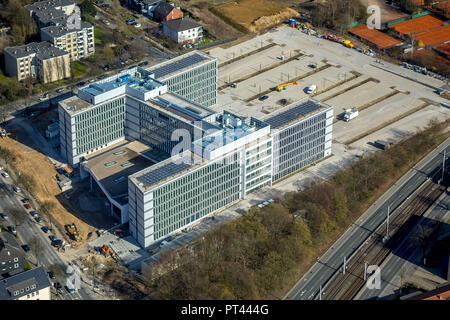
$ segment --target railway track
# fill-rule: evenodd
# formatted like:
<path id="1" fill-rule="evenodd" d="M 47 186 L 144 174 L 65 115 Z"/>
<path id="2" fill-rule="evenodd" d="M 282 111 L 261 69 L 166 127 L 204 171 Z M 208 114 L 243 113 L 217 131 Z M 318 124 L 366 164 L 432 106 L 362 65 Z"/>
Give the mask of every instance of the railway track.
<path id="1" fill-rule="evenodd" d="M 345 274 L 342 273 L 342 267 L 339 271 L 328 283 L 325 288 L 325 294 L 321 299 L 332 300 L 351 300 L 359 291 L 365 282 L 364 277 L 365 262 L 368 265 L 376 265 L 380 266 L 384 260 L 400 243 L 430 206 L 434 203 L 446 188 L 435 184 L 431 179 L 426 182 L 421 191 L 408 200 L 406 205 L 395 211 L 390 215 L 389 232 L 389 237 L 386 238 L 386 224 L 384 221 L 377 229 L 355 253 L 348 260 Z"/>

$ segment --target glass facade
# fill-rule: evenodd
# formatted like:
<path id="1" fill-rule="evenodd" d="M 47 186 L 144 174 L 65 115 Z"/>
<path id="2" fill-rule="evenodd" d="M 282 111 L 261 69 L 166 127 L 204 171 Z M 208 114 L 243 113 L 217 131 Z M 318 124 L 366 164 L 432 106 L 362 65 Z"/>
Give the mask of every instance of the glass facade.
<path id="1" fill-rule="evenodd" d="M 173 147 L 179 143 L 178 141 L 171 141 L 171 134 L 177 129 L 185 129 L 189 131 L 192 137 L 194 137 L 194 127 L 158 110 L 145 105 L 140 105 L 140 111 L 139 109 L 140 117 L 139 119 L 140 123 L 140 139 L 143 143 L 156 148 L 169 154 L 171 154 Z"/>
<path id="2" fill-rule="evenodd" d="M 172 181 L 165 185 L 157 188 L 153 192 L 153 221 L 154 241 L 165 237 L 174 231 L 183 227 L 211 213 L 232 203 L 240 198 L 240 169 L 238 152 L 229 156 L 224 160 L 208 164 L 195 171 L 188 173 L 180 178 Z"/>
<path id="3" fill-rule="evenodd" d="M 324 157 L 325 148 L 326 124 L 326 112 L 322 112 L 304 121 L 298 123 L 285 129 L 274 135 L 273 174 L 273 181 L 280 179 Z"/>
<path id="4" fill-rule="evenodd" d="M 104 104 L 100 105 L 85 112 L 75 115 L 75 147 L 73 153 L 75 155 L 81 154 L 85 152 L 89 152 L 110 142 L 118 139 L 124 136 L 125 104 L 125 98 L 123 97 Z"/>
<path id="5" fill-rule="evenodd" d="M 167 85 L 169 90 L 182 96 L 187 99 L 202 105 L 209 107 L 217 103 L 217 71 L 216 60 L 199 67 L 163 80 Z"/>

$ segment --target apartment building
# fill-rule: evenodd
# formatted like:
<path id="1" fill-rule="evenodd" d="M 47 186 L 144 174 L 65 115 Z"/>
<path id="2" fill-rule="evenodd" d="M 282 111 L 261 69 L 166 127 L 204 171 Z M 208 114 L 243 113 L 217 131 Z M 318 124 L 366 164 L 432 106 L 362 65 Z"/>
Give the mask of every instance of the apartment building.
<path id="1" fill-rule="evenodd" d="M 4 48 L 5 66 L 6 74 L 15 78 L 20 81 L 30 78 L 35 78 L 44 83 L 56 81 L 70 77 L 71 73 L 70 64 L 70 56 L 67 52 L 55 47 L 51 44 L 47 42 L 42 42 L 38 43 L 34 42 L 21 46 Z"/>
<path id="2" fill-rule="evenodd" d="M 0 280 L 0 300 L 51 300 L 51 295 L 50 291 L 51 285 L 47 274 L 42 266 L 30 270 L 19 273 L 6 279 Z"/>
<path id="3" fill-rule="evenodd" d="M 55 26 L 66 23 L 68 17 L 74 13 L 76 9 L 76 5 L 74 1 L 70 0 L 48 0 L 46 1 L 38 1 L 28 5 L 24 6 L 35 20 L 39 29 L 50 26 Z"/>
<path id="4" fill-rule="evenodd" d="M 80 164 L 81 177 L 89 177 L 92 191 L 96 189 L 103 192 L 111 205 L 111 214 L 117 216 L 121 223 L 128 223 L 130 232 L 140 245 L 145 248 L 246 197 L 251 192 L 270 185 L 331 153 L 333 107 L 314 99 L 307 98 L 282 108 L 265 119 L 258 119 L 252 115 L 244 117 L 225 110 L 218 112 L 198 102 L 193 101 L 175 91 L 188 95 L 196 91 L 190 87 L 189 76 L 196 77 L 217 67 L 216 60 L 194 51 L 188 54 L 147 69 L 135 67 L 79 89 L 77 96 L 61 101 L 59 107 L 61 150 L 69 163 Z M 216 88 L 217 72 L 213 71 L 210 76 L 202 76 L 207 79 L 205 87 Z M 162 79 L 178 79 L 171 86 Z"/>
<path id="5" fill-rule="evenodd" d="M 94 29 L 92 25 L 81 20 L 81 26 L 77 29 L 69 29 L 66 24 L 45 27 L 40 29 L 41 40 L 49 42 L 56 47 L 69 53 L 71 60 L 79 60 L 87 57 L 95 53 L 94 34 Z"/>
<path id="6" fill-rule="evenodd" d="M 25 256 L 23 251 L 20 247 L 14 236 L 12 234 L 5 232 L 1 232 L 0 235 L 0 280 L 18 273 L 24 271 L 24 266 Z"/>

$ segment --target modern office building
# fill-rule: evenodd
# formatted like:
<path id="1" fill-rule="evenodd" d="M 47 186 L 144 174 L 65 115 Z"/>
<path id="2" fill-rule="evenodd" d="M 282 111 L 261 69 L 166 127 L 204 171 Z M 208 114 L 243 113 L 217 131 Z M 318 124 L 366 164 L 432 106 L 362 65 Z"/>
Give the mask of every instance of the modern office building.
<path id="1" fill-rule="evenodd" d="M 308 100 L 298 104 L 294 104 L 280 110 L 265 120 L 271 127 L 271 134 L 273 138 L 273 181 L 276 181 L 289 175 L 331 154 L 333 113 L 333 107 L 321 104 L 316 100 Z"/>
<path id="2" fill-rule="evenodd" d="M 206 216 L 210 215 L 241 199 L 245 199 L 248 193 L 273 183 L 331 154 L 333 107 L 311 98 L 296 102 L 272 113 L 265 120 L 250 116 L 243 117 L 224 110 L 217 112 L 180 94 L 195 94 L 195 88 L 181 89 L 179 95 L 171 90 L 161 74 L 171 75 L 167 79 L 178 79 L 185 88 L 190 85 L 180 80 L 186 75 L 192 75 L 191 69 L 198 70 L 200 65 L 217 69 L 216 60 L 196 52 L 175 59 L 179 63 L 169 62 L 146 70 L 138 67 L 133 68 L 79 89 L 77 96 L 61 101 L 59 107 L 61 151 L 71 165 L 80 165 L 81 176 L 90 178 L 92 190 L 98 190 L 104 194 L 111 205 L 111 214 L 116 216 L 122 224 L 128 222 L 130 232 L 142 247 L 146 247 L 188 227 Z M 216 71 L 213 78 L 208 80 L 210 87 L 215 87 Z"/>
<path id="3" fill-rule="evenodd" d="M 133 68 L 85 87 L 80 88 L 77 95 L 64 100 L 59 103 L 60 143 L 61 152 L 71 165 L 77 165 L 83 157 L 125 139 L 125 112 L 126 104 L 133 106 L 134 101 L 144 101 L 167 92 L 167 87 L 162 83 L 154 79 L 151 74 L 143 69 Z M 129 127 L 132 131 L 135 128 L 130 122 Z M 131 121 L 129 116 L 127 121 Z"/>
<path id="4" fill-rule="evenodd" d="M 210 56 L 200 51 L 195 50 L 193 51 L 156 65 L 146 69 L 154 74 L 156 79 L 161 81 L 167 84 L 169 90 L 192 101 L 208 107 L 214 106 L 217 102 L 217 59 Z"/>
<path id="5" fill-rule="evenodd" d="M 94 29 L 92 25 L 86 22 L 82 21 L 80 23 L 80 28 L 74 29 L 69 29 L 65 23 L 57 26 L 49 26 L 40 29 L 41 40 L 49 42 L 55 46 L 69 53 L 71 60 L 79 60 L 87 57 L 95 53 L 94 34 Z"/>
<path id="6" fill-rule="evenodd" d="M 44 83 L 56 81 L 70 77 L 71 74 L 69 54 L 61 49 L 55 47 L 47 42 L 41 42 L 37 43 L 30 43 L 26 45 L 14 47 L 9 47 L 4 49 L 6 75 L 15 77 L 19 81 L 29 78 L 35 78 Z"/>

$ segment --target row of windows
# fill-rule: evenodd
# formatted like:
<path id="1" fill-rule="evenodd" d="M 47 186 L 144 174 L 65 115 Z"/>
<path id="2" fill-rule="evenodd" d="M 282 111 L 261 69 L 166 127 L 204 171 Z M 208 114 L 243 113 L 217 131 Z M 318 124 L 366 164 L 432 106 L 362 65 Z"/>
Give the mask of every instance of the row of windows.
<path id="1" fill-rule="evenodd" d="M 239 186 L 231 184 L 229 188 L 221 188 L 219 192 L 212 192 L 208 193 L 208 196 L 194 202 L 194 205 L 188 206 L 184 208 L 172 208 L 169 212 L 159 215 L 155 219 L 154 226 L 155 224 L 155 231 L 158 231 L 176 222 L 184 220 L 187 217 L 197 213 L 201 211 L 201 210 L 221 201 L 222 200 L 234 194 L 239 193 Z"/>
<path id="2" fill-rule="evenodd" d="M 298 124 L 282 131 L 280 134 L 280 140 L 281 140 L 287 136 L 290 136 L 298 131 L 310 128 L 314 125 L 326 119 L 326 113 L 322 113 Z"/>
<path id="3" fill-rule="evenodd" d="M 21 293 L 27 292 L 31 290 L 36 289 L 36 285 L 34 284 L 30 285 L 32 286 L 27 286 L 26 288 L 14 291 L 14 296 L 20 295 L 18 294 Z M 39 293 L 39 291 L 36 291 L 36 295 L 40 294 Z"/>
<path id="4" fill-rule="evenodd" d="M 283 154 L 277 159 L 280 159 L 273 162 L 275 163 L 279 162 L 280 166 L 287 161 L 291 161 L 296 159 L 300 157 L 300 156 L 304 157 L 304 154 L 309 154 L 313 151 L 315 147 L 322 145 L 324 146 L 324 137 L 322 136 L 317 139 L 312 141 L 307 144 L 302 146 L 301 148 L 295 149 L 287 153 Z"/>
<path id="5" fill-rule="evenodd" d="M 76 132 L 77 142 L 82 144 L 95 138 L 103 135 L 108 132 L 112 130 L 118 130 L 124 127 L 123 115 L 118 115 L 118 116 L 101 121 L 90 127 Z"/>
<path id="6" fill-rule="evenodd" d="M 233 164 L 221 170 L 217 170 L 210 174 L 205 174 L 204 176 L 194 179 L 189 173 L 190 180 L 184 184 L 181 185 L 177 188 L 170 192 L 168 192 L 159 197 L 155 197 L 155 208 L 162 204 L 166 204 L 177 199 L 180 195 L 186 197 L 181 199 L 181 201 L 187 200 L 189 196 L 184 196 L 185 193 L 190 192 L 198 188 L 202 188 L 211 189 L 218 185 L 223 181 L 224 182 L 234 178 L 234 177 L 239 176 L 239 168 L 238 164 Z"/>
<path id="7" fill-rule="evenodd" d="M 168 227 L 167 228 L 157 232 L 154 235 L 154 240 L 160 239 L 166 236 L 172 232 L 209 214 L 239 199 L 239 194 L 235 194 L 218 202 L 212 204 L 211 206 L 204 209 L 188 218 L 183 221 L 179 221 Z"/>
<path id="8" fill-rule="evenodd" d="M 106 120 L 120 116 L 121 121 L 124 121 L 125 115 L 125 107 L 124 104 L 113 107 L 109 107 L 105 110 L 102 111 L 95 108 L 96 112 L 89 117 L 84 119 L 80 117 L 75 119 L 75 124 L 76 132 L 79 132 L 84 129 L 90 129 L 94 125 Z M 84 117 L 85 113 L 79 115 Z M 102 108 L 106 106 L 105 104 Z"/>
<path id="9" fill-rule="evenodd" d="M 158 198 L 171 192 L 193 181 L 195 181 L 211 173 L 215 172 L 219 169 L 223 167 L 224 163 L 235 164 L 238 159 L 238 154 L 236 153 L 232 155 L 227 157 L 223 161 L 219 161 L 209 165 L 196 171 L 191 173 L 188 175 L 174 181 L 169 184 L 162 187 L 154 191 L 154 198 Z"/>
<path id="10" fill-rule="evenodd" d="M 85 120 L 87 120 L 91 119 L 96 116 L 109 110 L 120 106 L 123 108 L 123 107 L 125 103 L 125 98 L 121 98 L 116 100 L 97 107 L 91 109 L 75 116 L 75 120 L 76 124 L 78 124 Z"/>
<path id="11" fill-rule="evenodd" d="M 315 155 L 308 159 L 298 163 L 295 165 L 290 167 L 285 170 L 274 175 L 273 181 L 275 181 L 300 169 L 322 158 L 323 156 L 323 152 L 322 152 Z"/>
<path id="12" fill-rule="evenodd" d="M 233 187 L 239 188 L 239 176 L 232 177 L 222 183 L 216 187 L 212 189 L 208 189 L 207 185 L 194 189 L 192 189 L 189 193 L 182 195 L 175 199 L 162 204 L 157 208 L 155 208 L 155 223 L 163 220 L 177 213 L 185 210 L 189 208 L 198 211 L 202 205 L 202 202 L 209 198 Z"/>
<path id="13" fill-rule="evenodd" d="M 304 146 L 310 142 L 315 140 L 321 136 L 324 140 L 325 138 L 325 129 L 321 130 L 313 133 L 303 138 L 299 139 L 290 139 L 292 138 L 285 139 L 281 145 L 283 145 L 284 146 L 280 148 L 280 150 L 279 154 L 282 155 L 297 149 L 303 148 L 304 150 Z"/>
<path id="14" fill-rule="evenodd" d="M 94 149 L 98 147 L 106 144 L 112 141 L 116 140 L 120 138 L 124 135 L 123 129 L 111 133 L 110 134 L 88 143 L 81 146 L 77 146 L 75 154 L 80 154 Z"/>

